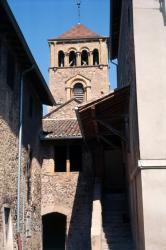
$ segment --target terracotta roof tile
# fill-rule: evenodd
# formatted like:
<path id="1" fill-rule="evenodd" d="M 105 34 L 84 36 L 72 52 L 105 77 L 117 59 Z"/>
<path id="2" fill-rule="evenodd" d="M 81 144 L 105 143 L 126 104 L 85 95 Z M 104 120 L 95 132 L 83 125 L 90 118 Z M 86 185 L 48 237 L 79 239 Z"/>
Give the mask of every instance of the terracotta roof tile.
<path id="1" fill-rule="evenodd" d="M 76 119 L 66 119 L 62 120 L 50 119 L 43 119 L 43 134 L 41 135 L 41 139 L 63 139 L 77 137 L 82 137 L 78 122 Z"/>
<path id="2" fill-rule="evenodd" d="M 52 39 L 48 39 L 50 40 L 63 39 L 71 39 L 88 38 L 100 38 L 101 36 L 85 27 L 85 26 L 81 24 L 78 24 L 76 25 L 66 32 L 56 38 Z"/>

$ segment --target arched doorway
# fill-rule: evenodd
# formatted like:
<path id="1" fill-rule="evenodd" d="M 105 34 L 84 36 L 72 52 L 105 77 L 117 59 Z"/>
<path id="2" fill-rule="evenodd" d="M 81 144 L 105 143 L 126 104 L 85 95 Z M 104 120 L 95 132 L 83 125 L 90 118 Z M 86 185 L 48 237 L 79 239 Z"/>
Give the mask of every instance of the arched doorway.
<path id="1" fill-rule="evenodd" d="M 43 250 L 65 250 L 65 244 L 66 226 L 66 216 L 62 214 L 58 213 L 49 213 L 51 214 L 47 214 L 42 217 L 43 229 Z"/>

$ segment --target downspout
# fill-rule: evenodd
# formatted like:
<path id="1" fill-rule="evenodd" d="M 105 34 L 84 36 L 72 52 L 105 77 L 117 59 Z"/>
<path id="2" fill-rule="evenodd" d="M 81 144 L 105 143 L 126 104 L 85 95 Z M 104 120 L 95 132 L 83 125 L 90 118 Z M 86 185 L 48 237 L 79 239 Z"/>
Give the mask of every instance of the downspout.
<path id="1" fill-rule="evenodd" d="M 23 125 L 22 127 L 23 117 L 23 94 L 24 80 L 24 76 L 28 73 L 34 69 L 34 65 L 33 65 L 28 69 L 24 70 L 21 75 L 21 79 L 20 94 L 20 104 L 19 121 L 19 140 L 18 157 L 18 171 L 17 188 L 17 220 L 16 225 L 17 237 L 18 249 L 20 250 L 22 249 L 20 235 L 20 184 L 21 178 L 22 160 L 22 131 Z"/>

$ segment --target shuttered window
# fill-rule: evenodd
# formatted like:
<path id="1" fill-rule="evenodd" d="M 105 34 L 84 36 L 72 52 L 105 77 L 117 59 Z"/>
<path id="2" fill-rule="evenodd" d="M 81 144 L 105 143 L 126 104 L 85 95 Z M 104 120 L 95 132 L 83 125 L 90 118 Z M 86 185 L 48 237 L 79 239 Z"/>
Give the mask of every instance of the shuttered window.
<path id="1" fill-rule="evenodd" d="M 76 98 L 80 101 L 83 102 L 84 100 L 84 91 L 83 87 L 81 83 L 76 83 L 73 90 L 74 96 Z"/>

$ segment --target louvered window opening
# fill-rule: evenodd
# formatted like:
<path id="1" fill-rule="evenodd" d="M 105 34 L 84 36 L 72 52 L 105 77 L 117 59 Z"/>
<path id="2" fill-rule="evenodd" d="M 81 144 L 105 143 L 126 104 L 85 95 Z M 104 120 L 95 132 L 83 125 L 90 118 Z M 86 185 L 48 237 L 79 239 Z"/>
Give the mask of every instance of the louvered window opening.
<path id="1" fill-rule="evenodd" d="M 73 91 L 74 95 L 75 99 L 76 98 L 81 102 L 83 102 L 84 98 L 84 91 L 83 87 L 81 83 L 77 83 L 74 87 Z"/>

